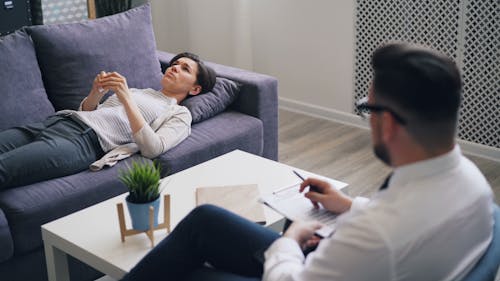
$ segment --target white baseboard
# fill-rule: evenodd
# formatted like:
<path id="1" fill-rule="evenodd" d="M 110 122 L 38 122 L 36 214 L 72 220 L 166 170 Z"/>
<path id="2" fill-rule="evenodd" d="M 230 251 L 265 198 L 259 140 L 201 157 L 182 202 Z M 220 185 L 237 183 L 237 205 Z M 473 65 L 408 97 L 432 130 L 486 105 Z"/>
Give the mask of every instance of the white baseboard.
<path id="1" fill-rule="evenodd" d="M 369 129 L 368 122 L 363 120 L 358 116 L 354 114 L 306 103 L 290 99 L 279 97 L 279 108 L 290 111 L 300 113 L 314 117 L 333 121 L 365 129 Z M 500 162 L 500 149 L 471 142 L 459 139 L 457 140 L 461 148 L 464 153 L 477 156 L 488 159 L 493 161 Z"/>
<path id="2" fill-rule="evenodd" d="M 493 161 L 500 162 L 500 149 L 475 143 L 469 141 L 458 139 L 457 143 L 458 142 L 461 148 L 464 153 L 488 159 Z"/>
<path id="3" fill-rule="evenodd" d="M 290 111 L 300 113 L 314 117 L 338 122 L 348 125 L 354 126 L 365 129 L 370 129 L 367 121 L 362 119 L 357 115 L 337 110 L 319 106 L 306 103 L 290 99 L 279 97 L 279 108 Z"/>

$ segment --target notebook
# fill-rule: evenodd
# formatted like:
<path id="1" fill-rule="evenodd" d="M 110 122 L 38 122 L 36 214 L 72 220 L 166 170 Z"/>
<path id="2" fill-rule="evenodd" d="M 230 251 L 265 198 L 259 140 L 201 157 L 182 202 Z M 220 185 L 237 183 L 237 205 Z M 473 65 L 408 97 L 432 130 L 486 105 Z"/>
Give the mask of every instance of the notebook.
<path id="1" fill-rule="evenodd" d="M 257 184 L 251 184 L 247 185 L 220 186 L 206 187 L 200 187 L 196 189 L 196 205 L 207 204 L 212 204 L 229 210 L 249 220 L 261 224 L 266 224 L 263 205 L 259 203 L 260 193 Z"/>
<path id="2" fill-rule="evenodd" d="M 260 202 L 268 206 L 292 221 L 298 220 L 309 221 L 318 221 L 325 225 L 314 233 L 321 237 L 328 237 L 334 234 L 337 215 L 325 209 L 321 206 L 318 208 L 314 208 L 309 199 L 305 198 L 303 194 L 299 192 L 299 188 L 300 184 L 295 184 L 278 190 L 261 198 Z M 342 185 L 335 185 L 342 187 L 346 186 L 348 184 L 342 183 Z"/>

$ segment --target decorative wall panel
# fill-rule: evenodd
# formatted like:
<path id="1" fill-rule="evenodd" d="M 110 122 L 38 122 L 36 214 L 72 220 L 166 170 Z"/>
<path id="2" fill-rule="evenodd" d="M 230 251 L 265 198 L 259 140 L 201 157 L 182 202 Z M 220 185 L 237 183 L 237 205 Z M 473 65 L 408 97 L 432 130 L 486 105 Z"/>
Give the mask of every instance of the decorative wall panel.
<path id="1" fill-rule="evenodd" d="M 500 147 L 500 5 L 498 0 L 482 1 L 470 1 L 465 2 L 464 25 L 464 36 L 462 62 L 462 70 L 464 82 L 463 103 L 461 110 L 459 126 L 459 138 L 466 140 L 495 147 Z"/>
<path id="2" fill-rule="evenodd" d="M 88 19 L 87 0 L 35 0 L 32 6 L 34 22 L 36 24 L 47 24 L 60 23 L 77 22 Z"/>
<path id="3" fill-rule="evenodd" d="M 459 128 L 459 138 L 476 143 L 499 148 L 500 144 L 500 65 L 499 57 L 500 35 L 500 23 L 499 19 L 500 5 L 498 0 L 441 0 L 437 1 L 427 0 L 400 0 L 394 1 L 372 0 L 357 0 L 356 15 L 355 100 L 365 97 L 372 77 L 370 62 L 373 51 L 382 44 L 394 41 L 402 41 L 426 45 L 445 53 L 456 61 L 462 72 L 464 81 L 463 100 L 460 113 Z"/>

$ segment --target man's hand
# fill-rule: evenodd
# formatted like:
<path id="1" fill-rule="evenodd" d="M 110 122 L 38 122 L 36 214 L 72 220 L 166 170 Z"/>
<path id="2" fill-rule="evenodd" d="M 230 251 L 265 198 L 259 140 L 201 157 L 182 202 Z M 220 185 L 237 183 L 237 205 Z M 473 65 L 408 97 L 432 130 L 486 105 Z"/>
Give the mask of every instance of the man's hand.
<path id="1" fill-rule="evenodd" d="M 300 192 L 303 192 L 307 186 L 314 185 L 317 189 L 317 191 L 310 190 L 305 193 L 305 197 L 311 200 L 311 201 L 315 207 L 319 207 L 318 203 L 322 205 L 326 209 L 332 212 L 337 213 L 342 213 L 350 209 L 352 203 L 352 199 L 338 190 L 331 186 L 328 182 L 314 178 L 309 178 L 302 182 L 300 188 Z"/>
<path id="2" fill-rule="evenodd" d="M 320 239 L 319 237 L 314 235 L 315 231 L 319 229 L 323 226 L 321 223 L 313 221 L 314 222 L 294 221 L 282 236 L 296 240 L 299 245 L 302 249 L 309 248 L 315 246 L 319 243 Z"/>

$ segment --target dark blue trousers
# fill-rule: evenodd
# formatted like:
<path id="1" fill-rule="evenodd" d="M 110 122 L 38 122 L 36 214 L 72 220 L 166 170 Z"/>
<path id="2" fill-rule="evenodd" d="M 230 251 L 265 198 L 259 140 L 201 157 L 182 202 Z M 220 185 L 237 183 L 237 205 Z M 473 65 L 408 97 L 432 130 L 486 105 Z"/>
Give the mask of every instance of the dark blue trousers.
<path id="1" fill-rule="evenodd" d="M 70 175 L 88 169 L 89 165 L 104 155 L 94 131 L 83 123 L 70 117 L 56 116 L 51 116 L 44 121 L 25 126 L 13 128 L 0 132 L 0 189 L 30 184 L 44 180 Z"/>
<path id="2" fill-rule="evenodd" d="M 262 254 L 279 235 L 278 233 L 245 219 L 219 207 L 208 205 L 203 205 L 196 208 L 179 223 L 176 228 L 132 269 L 122 280 L 126 281 L 133 280 L 170 280 L 241 281 L 260 280 L 263 272 L 263 265 Z M 204 263 L 208 263 L 212 266 L 207 268 Z"/>

